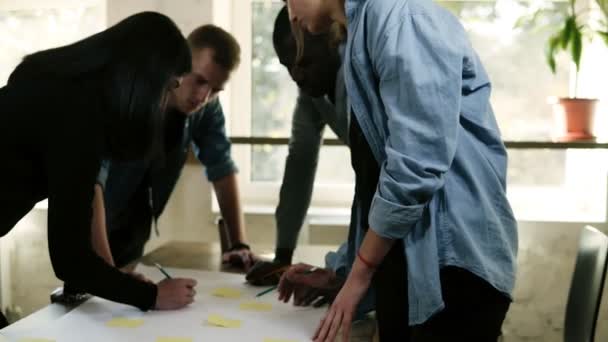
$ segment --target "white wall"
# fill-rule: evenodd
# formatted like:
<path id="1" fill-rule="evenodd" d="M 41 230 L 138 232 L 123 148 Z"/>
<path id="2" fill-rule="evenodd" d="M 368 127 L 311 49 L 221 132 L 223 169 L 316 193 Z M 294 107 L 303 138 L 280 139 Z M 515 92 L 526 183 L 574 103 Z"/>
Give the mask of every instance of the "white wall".
<path id="1" fill-rule="evenodd" d="M 154 11 L 162 13 L 173 19 L 186 37 L 195 27 L 211 22 L 212 16 L 212 0 L 121 0 L 107 0 L 108 8 L 107 12 L 108 18 L 108 24 L 111 25 L 132 14 L 142 11 Z"/>

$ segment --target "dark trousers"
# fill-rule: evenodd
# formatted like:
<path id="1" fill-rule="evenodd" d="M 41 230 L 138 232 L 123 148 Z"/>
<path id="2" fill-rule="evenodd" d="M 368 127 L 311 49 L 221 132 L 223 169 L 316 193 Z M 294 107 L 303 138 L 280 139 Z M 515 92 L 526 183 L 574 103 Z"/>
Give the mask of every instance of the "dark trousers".
<path id="1" fill-rule="evenodd" d="M 372 283 L 376 298 L 376 314 L 380 342 L 394 341 L 405 342 L 441 342 L 452 341 L 481 342 L 495 342 L 500 335 L 501 327 L 510 304 L 510 299 L 498 291 L 485 281 L 466 270 L 456 267 L 444 267 L 440 272 L 440 280 L 445 308 L 421 325 L 409 327 L 407 269 L 407 265 L 402 241 L 398 240 L 393 246 L 376 271 Z M 356 175 L 355 198 L 354 204 L 359 212 L 357 226 L 367 228 L 368 224 L 369 209 L 378 184 L 379 167 L 359 126 L 356 117 L 352 114 L 350 132 L 351 162 Z"/>
<path id="2" fill-rule="evenodd" d="M 445 308 L 422 325 L 412 327 L 410 341 L 419 342 L 459 341 L 484 342 L 495 342 L 501 334 L 501 328 L 510 304 L 510 299 L 501 293 L 484 280 L 461 268 L 448 266 L 440 271 L 443 298 L 445 303 Z"/>
<path id="3" fill-rule="evenodd" d="M 445 342 L 449 341 L 484 342 L 495 342 L 501 334 L 501 327 L 510 304 L 510 300 L 484 280 L 461 268 L 450 266 L 442 268 L 440 272 L 440 278 L 445 308 L 421 325 L 408 327 L 408 317 L 407 306 L 402 303 L 407 303 L 407 280 L 404 274 L 406 267 L 402 245 L 399 241 L 391 250 L 378 269 L 373 280 L 376 298 L 376 316 L 380 341 L 419 342 Z"/>

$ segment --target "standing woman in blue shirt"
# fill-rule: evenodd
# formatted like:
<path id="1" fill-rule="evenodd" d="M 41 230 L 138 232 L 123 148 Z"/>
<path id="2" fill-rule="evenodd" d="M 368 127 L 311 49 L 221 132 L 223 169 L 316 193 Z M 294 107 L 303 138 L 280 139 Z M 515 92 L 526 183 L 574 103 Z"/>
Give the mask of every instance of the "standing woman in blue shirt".
<path id="1" fill-rule="evenodd" d="M 332 25 L 341 25 L 347 29 L 344 75 L 352 112 L 350 135 L 353 168 L 357 174 L 348 252 L 352 267 L 347 280 L 315 333 L 315 341 L 332 341 L 340 329 L 346 340 L 355 308 L 369 288 L 374 290 L 380 337 L 382 341 L 496 341 L 509 306 L 514 285 L 517 244 L 517 228 L 506 194 L 507 156 L 490 103 L 490 81 L 462 26 L 454 16 L 430 0 L 287 0 L 292 24 L 314 33 L 328 31 Z M 301 282 L 298 266 L 284 274 L 280 296 L 290 293 L 290 284 Z"/>

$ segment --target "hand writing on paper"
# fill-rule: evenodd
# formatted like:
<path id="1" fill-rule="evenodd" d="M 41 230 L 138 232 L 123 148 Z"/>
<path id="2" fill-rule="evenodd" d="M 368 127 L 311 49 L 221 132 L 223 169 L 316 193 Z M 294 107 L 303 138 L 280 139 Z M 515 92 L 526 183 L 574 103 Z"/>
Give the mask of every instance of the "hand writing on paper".
<path id="1" fill-rule="evenodd" d="M 196 291 L 194 288 L 197 284 L 196 280 L 192 279 L 175 278 L 173 279 L 165 279 L 157 284 L 158 290 L 155 308 L 158 310 L 172 310 L 181 308 L 193 302 Z"/>

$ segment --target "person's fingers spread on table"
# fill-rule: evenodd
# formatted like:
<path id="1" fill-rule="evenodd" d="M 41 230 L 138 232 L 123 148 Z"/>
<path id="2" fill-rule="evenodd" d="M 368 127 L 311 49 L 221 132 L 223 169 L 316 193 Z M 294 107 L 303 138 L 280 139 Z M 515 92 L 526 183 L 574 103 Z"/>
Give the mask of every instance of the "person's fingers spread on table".
<path id="1" fill-rule="evenodd" d="M 289 279 L 290 275 L 301 272 L 305 272 L 314 267 L 309 265 L 303 264 L 300 263 L 292 266 L 287 269 L 283 274 L 280 279 L 278 288 L 279 294 L 279 299 L 287 303 L 293 293 L 296 283 Z"/>
<path id="2" fill-rule="evenodd" d="M 344 318 L 344 314 L 341 310 L 336 313 L 330 327 L 329 331 L 324 341 L 329 341 L 333 342 L 342 324 Z"/>
<path id="3" fill-rule="evenodd" d="M 293 291 L 294 284 L 290 282 L 287 278 L 286 273 L 284 273 L 281 278 L 279 282 L 278 288 L 279 296 L 279 300 L 284 302 L 288 302 L 290 298 Z"/>
<path id="4" fill-rule="evenodd" d="M 332 306 L 327 313 L 325 317 L 322 321 L 315 335 L 314 340 L 315 341 L 325 341 L 326 338 L 337 313 L 334 307 Z"/>
<path id="5" fill-rule="evenodd" d="M 349 313 L 345 313 L 343 317 L 342 322 L 340 329 L 342 330 L 342 341 L 349 341 L 350 339 L 350 332 L 352 324 L 353 314 Z"/>

